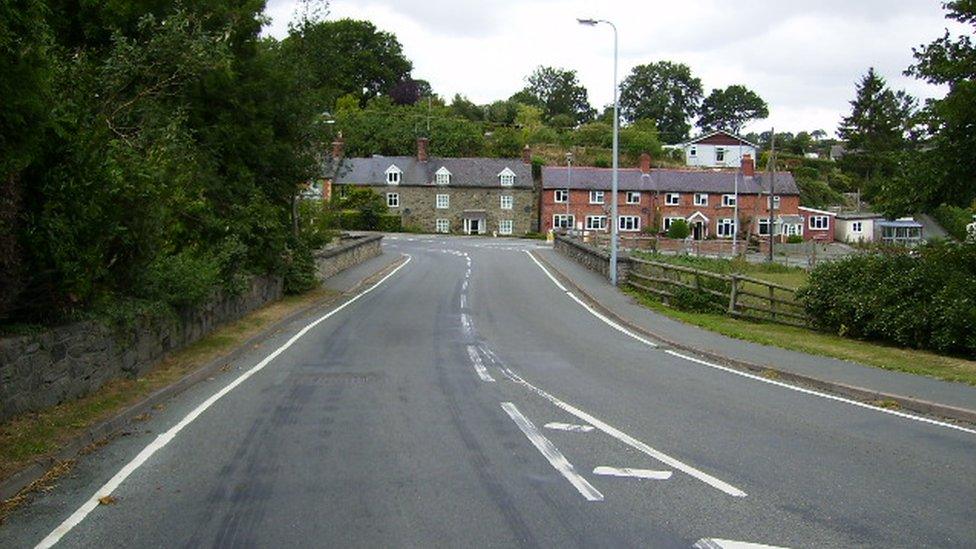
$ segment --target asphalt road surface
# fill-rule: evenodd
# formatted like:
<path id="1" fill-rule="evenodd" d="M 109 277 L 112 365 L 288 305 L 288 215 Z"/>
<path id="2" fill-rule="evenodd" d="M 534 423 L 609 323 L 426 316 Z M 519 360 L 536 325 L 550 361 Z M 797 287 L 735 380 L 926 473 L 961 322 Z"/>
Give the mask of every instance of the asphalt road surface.
<path id="1" fill-rule="evenodd" d="M 540 244 L 524 240 L 402 236 L 384 241 L 386 250 L 410 259 L 375 287 L 326 317 L 304 318 L 233 364 L 228 372 L 181 395 L 125 436 L 79 462 L 74 474 L 0 526 L 0 547 L 29 547 L 39 543 L 70 547 L 368 547 L 545 546 L 736 547 L 734 542 L 796 547 L 971 547 L 976 545 L 976 432 L 888 413 L 746 377 L 638 338 L 595 314 L 557 284 L 527 252 Z M 111 494 L 115 503 L 99 506 L 96 498 Z"/>

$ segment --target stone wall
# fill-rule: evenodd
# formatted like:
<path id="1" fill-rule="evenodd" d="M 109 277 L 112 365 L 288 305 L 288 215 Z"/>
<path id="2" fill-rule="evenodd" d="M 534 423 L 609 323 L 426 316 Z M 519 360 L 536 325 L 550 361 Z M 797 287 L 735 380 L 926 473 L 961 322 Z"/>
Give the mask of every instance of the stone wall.
<path id="1" fill-rule="evenodd" d="M 142 317 L 127 327 L 111 327 L 95 321 L 84 321 L 52 329 L 36 334 L 0 339 L 0 421 L 18 414 L 48 407 L 89 395 L 113 378 L 136 377 L 144 373 L 167 353 L 195 342 L 223 323 L 235 320 L 268 303 L 280 299 L 282 295 L 282 279 L 277 277 L 254 277 L 241 295 L 218 295 L 206 305 L 182 310 L 174 314 Z"/>
<path id="2" fill-rule="evenodd" d="M 344 238 L 338 245 L 318 251 L 315 256 L 317 275 L 320 280 L 326 279 L 341 271 L 382 254 L 381 245 L 382 235 L 364 235 Z"/>
<path id="3" fill-rule="evenodd" d="M 572 238 L 556 234 L 555 238 L 554 249 L 559 252 L 589 269 L 601 274 L 609 279 L 610 256 L 608 252 L 591 246 Z M 631 266 L 630 257 L 623 253 L 618 253 L 617 262 L 617 270 L 618 286 L 625 283 Z"/>

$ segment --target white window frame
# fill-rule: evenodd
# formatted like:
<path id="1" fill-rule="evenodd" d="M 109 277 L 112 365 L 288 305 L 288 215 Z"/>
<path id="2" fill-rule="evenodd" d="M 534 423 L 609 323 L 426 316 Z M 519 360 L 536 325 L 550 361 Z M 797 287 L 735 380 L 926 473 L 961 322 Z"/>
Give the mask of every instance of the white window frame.
<path id="1" fill-rule="evenodd" d="M 402 171 L 396 165 L 392 165 L 385 170 L 386 180 L 387 185 L 397 185 L 401 182 L 402 176 Z"/>
<path id="2" fill-rule="evenodd" d="M 438 185 L 450 185 L 452 175 L 445 167 L 441 167 L 435 174 L 435 183 Z"/>
<path id="3" fill-rule="evenodd" d="M 781 199 L 779 195 L 767 196 L 767 209 L 780 209 Z"/>
<path id="4" fill-rule="evenodd" d="M 589 193 L 589 204 L 604 204 L 605 200 L 605 192 L 601 190 L 590 190 Z"/>
<path id="5" fill-rule="evenodd" d="M 641 198 L 641 193 L 638 191 L 627 191 L 626 196 L 626 204 L 640 204 Z"/>
<path id="6" fill-rule="evenodd" d="M 757 218 L 757 234 L 760 236 L 769 236 L 773 230 L 769 218 Z M 764 234 L 763 230 L 764 225 L 767 230 Z"/>
<path id="7" fill-rule="evenodd" d="M 441 218 L 435 220 L 435 229 L 437 233 L 450 233 L 450 220 L 448 219 Z"/>
<path id="8" fill-rule="evenodd" d="M 717 220 L 716 229 L 716 235 L 721 238 L 732 238 L 737 231 L 737 224 L 733 218 L 722 218 Z"/>
<path id="9" fill-rule="evenodd" d="M 725 163 L 725 156 L 727 152 L 724 147 L 715 147 L 715 163 Z"/>
<path id="10" fill-rule="evenodd" d="M 387 202 L 387 208 L 395 208 L 399 207 L 399 194 L 391 192 L 386 194 Z"/>
<path id="11" fill-rule="evenodd" d="M 552 227 L 555 229 L 575 229 L 575 214 L 553 214 Z"/>
<path id="12" fill-rule="evenodd" d="M 810 230 L 829 230 L 829 216 L 825 215 L 815 215 L 810 217 L 808 222 Z"/>
<path id="13" fill-rule="evenodd" d="M 708 193 L 695 193 L 694 198 L 694 206 L 708 206 Z"/>
<path id="14" fill-rule="evenodd" d="M 689 157 L 697 157 L 697 146 L 693 145 L 689 147 Z"/>
<path id="15" fill-rule="evenodd" d="M 863 231 L 863 222 L 861 221 L 855 221 L 851 223 L 851 232 L 856 233 L 862 233 Z"/>
<path id="16" fill-rule="evenodd" d="M 607 220 L 607 216 L 603 215 L 589 215 L 585 217 L 585 224 L 584 226 L 586 230 L 599 230 L 604 231 L 608 228 Z"/>
<path id="17" fill-rule="evenodd" d="M 662 228 L 664 231 L 668 231 L 670 227 L 673 222 L 680 219 L 685 221 L 685 217 L 675 216 L 670 216 L 662 218 Z M 689 226 L 690 228 L 690 223 Z"/>
<path id="18" fill-rule="evenodd" d="M 640 216 L 632 215 L 627 216 L 618 216 L 618 230 L 622 232 L 640 232 L 641 220 Z"/>
<path id="19" fill-rule="evenodd" d="M 500 195 L 500 209 L 505 210 L 513 210 L 514 199 L 513 195 Z"/>
<path id="20" fill-rule="evenodd" d="M 789 223 L 791 224 L 786 224 L 786 235 L 789 236 L 798 236 L 796 235 L 802 236 L 802 224 Z"/>
<path id="21" fill-rule="evenodd" d="M 735 194 L 723 194 L 722 197 L 722 207 L 735 207 L 736 205 L 737 198 Z"/>
<path id="22" fill-rule="evenodd" d="M 437 194 L 435 200 L 435 207 L 438 209 L 450 209 L 450 194 Z"/>
<path id="23" fill-rule="evenodd" d="M 513 220 L 498 220 L 498 231 L 500 235 L 511 235 L 513 232 Z"/>
<path id="24" fill-rule="evenodd" d="M 506 167 L 505 169 L 501 171 L 498 175 L 500 185 L 504 187 L 510 187 L 514 186 L 515 178 L 515 173 L 511 169 Z"/>
<path id="25" fill-rule="evenodd" d="M 569 196 L 570 194 L 568 189 L 557 189 L 553 191 L 553 197 L 554 203 L 563 204 L 569 204 Z"/>
<path id="26" fill-rule="evenodd" d="M 667 193 L 665 196 L 665 205 L 674 206 L 680 205 L 680 193 Z"/>

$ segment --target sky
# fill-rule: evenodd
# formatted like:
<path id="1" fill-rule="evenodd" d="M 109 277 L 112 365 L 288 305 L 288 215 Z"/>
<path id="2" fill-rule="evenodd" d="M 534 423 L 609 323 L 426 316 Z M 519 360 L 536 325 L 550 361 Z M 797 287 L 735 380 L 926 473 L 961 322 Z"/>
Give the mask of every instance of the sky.
<path id="1" fill-rule="evenodd" d="M 855 84 L 871 65 L 895 87 L 920 98 L 941 97 L 946 91 L 901 74 L 912 62 L 912 48 L 929 43 L 949 29 L 953 34 L 964 32 L 964 27 L 945 19 L 940 0 L 749 0 L 738 3 L 718 0 L 610 0 L 599 1 L 553 0 L 332 0 L 327 19 L 367 19 L 382 30 L 394 33 L 414 66 L 413 77 L 429 81 L 435 93 L 449 101 L 457 92 L 480 104 L 509 97 L 525 85 L 525 78 L 540 64 L 574 70 L 588 91 L 591 104 L 599 109 L 613 101 L 613 30 L 608 26 L 588 27 L 577 24 L 576 17 L 607 19 L 616 24 L 619 34 L 619 81 L 624 79 L 633 66 L 663 60 L 686 63 L 701 81 L 706 95 L 713 89 L 741 83 L 756 92 L 769 103 L 770 117 L 747 125 L 743 132 L 823 130 L 832 136 L 855 93 Z M 272 20 L 263 33 L 280 38 L 285 36 L 299 2 L 295 0 L 269 0 L 265 13 Z"/>

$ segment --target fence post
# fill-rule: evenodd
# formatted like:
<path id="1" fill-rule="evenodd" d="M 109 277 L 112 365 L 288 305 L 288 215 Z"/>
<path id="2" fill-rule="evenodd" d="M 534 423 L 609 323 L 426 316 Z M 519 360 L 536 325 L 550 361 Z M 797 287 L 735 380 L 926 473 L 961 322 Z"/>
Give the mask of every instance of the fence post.
<path id="1" fill-rule="evenodd" d="M 769 294 L 770 308 L 771 320 L 775 322 L 776 316 L 775 308 L 775 304 L 774 287 L 769 285 Z"/>
<path id="2" fill-rule="evenodd" d="M 731 286 L 730 299 L 728 308 L 728 312 L 730 315 L 734 315 L 736 305 L 737 295 L 738 278 L 735 274 L 731 274 Z"/>

